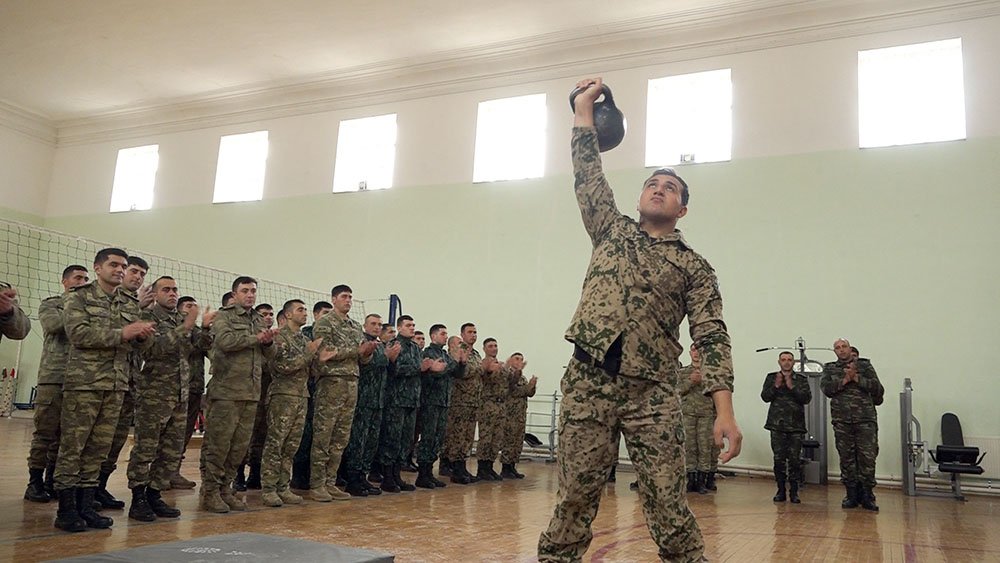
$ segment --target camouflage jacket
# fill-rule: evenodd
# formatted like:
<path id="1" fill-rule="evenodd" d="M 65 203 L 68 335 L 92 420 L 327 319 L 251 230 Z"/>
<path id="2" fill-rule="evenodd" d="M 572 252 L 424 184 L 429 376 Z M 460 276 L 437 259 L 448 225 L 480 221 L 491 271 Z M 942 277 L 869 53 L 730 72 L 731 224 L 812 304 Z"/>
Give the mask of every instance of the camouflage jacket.
<path id="1" fill-rule="evenodd" d="M 337 312 L 331 312 L 320 319 L 313 327 L 313 339 L 323 338 L 322 349 L 336 351 L 335 357 L 326 362 L 314 361 L 313 372 L 316 378 L 328 377 L 333 376 L 353 379 L 357 379 L 359 375 L 359 361 L 366 361 L 358 357 L 358 346 L 364 341 L 364 335 L 360 323 L 348 317 L 341 317 Z"/>
<path id="2" fill-rule="evenodd" d="M 370 361 L 359 366 L 360 372 L 358 384 L 358 393 L 357 406 L 370 409 L 382 409 L 384 405 L 387 373 L 389 366 L 389 361 L 385 354 L 385 346 L 379 342 Z M 376 341 L 376 338 L 366 334 L 365 338 L 369 341 Z"/>
<path id="3" fill-rule="evenodd" d="M 443 372 L 437 373 L 429 371 L 422 373 L 421 392 L 421 404 L 444 407 L 449 406 L 451 397 L 452 383 L 453 379 L 461 376 L 465 369 L 465 364 L 456 362 L 444 348 L 444 346 L 431 343 L 422 353 L 422 358 L 436 360 L 440 359 L 446 361 L 447 367 Z"/>
<path id="4" fill-rule="evenodd" d="M 287 325 L 278 332 L 275 338 L 276 351 L 271 370 L 272 378 L 268 390 L 268 397 L 279 395 L 288 395 L 307 398 L 309 395 L 307 386 L 315 353 L 310 352 L 307 347 L 310 341 L 299 331 L 294 331 Z"/>
<path id="5" fill-rule="evenodd" d="M 514 374 L 513 370 L 508 368 L 504 363 L 499 364 L 500 369 L 492 374 L 488 373 L 483 369 L 481 377 L 481 402 L 501 403 L 508 397 L 510 389 L 510 383 Z"/>
<path id="6" fill-rule="evenodd" d="M 192 334 L 193 345 L 188 355 L 188 360 L 190 377 L 189 392 L 192 394 L 203 394 L 205 391 L 205 360 L 212 346 L 212 334 L 210 328 L 196 327 Z"/>
<path id="7" fill-rule="evenodd" d="M 509 396 L 509 399 L 515 401 L 526 402 L 527 398 L 533 397 L 536 393 L 536 389 L 535 385 L 530 385 L 528 379 L 524 376 L 522 372 L 513 372 L 514 377 L 512 379 Z"/>
<path id="8" fill-rule="evenodd" d="M 463 342 L 461 345 L 463 349 L 468 351 L 468 357 L 464 373 L 456 377 L 453 383 L 450 405 L 455 406 L 473 407 L 478 408 L 481 404 L 482 375 L 483 371 L 481 363 L 482 359 L 478 351 Z"/>
<path id="9" fill-rule="evenodd" d="M 772 431 L 792 433 L 805 433 L 807 429 L 805 423 L 805 406 L 811 401 L 812 395 L 808 379 L 805 375 L 798 373 L 793 373 L 792 380 L 792 390 L 783 384 L 779 388 L 775 388 L 775 379 L 780 372 L 771 372 L 765 377 L 761 394 L 761 399 L 765 402 L 770 403 L 766 423 L 764 428 Z"/>
<path id="10" fill-rule="evenodd" d="M 140 342 L 135 340 L 127 342 L 122 342 L 122 330 L 124 326 L 140 320 L 141 313 L 136 298 L 119 286 L 110 296 L 94 281 L 70 290 L 65 301 L 64 320 L 65 331 L 71 346 L 67 362 L 64 384 L 64 390 L 116 391 L 129 391 L 132 356 L 152 344 L 152 337 Z"/>
<path id="11" fill-rule="evenodd" d="M 163 399 L 171 398 L 182 403 L 187 403 L 190 384 L 190 372 L 188 356 L 194 345 L 194 332 L 183 326 L 184 315 L 176 310 L 170 311 L 155 303 L 142 313 L 142 320 L 156 322 L 156 333 L 151 339 L 151 345 L 141 354 L 145 361 L 140 374 L 135 380 L 135 387 L 140 396 L 153 396 Z"/>
<path id="12" fill-rule="evenodd" d="M 39 304 L 38 315 L 43 332 L 43 345 L 38 374 L 37 384 L 62 384 L 64 380 L 70 345 L 64 326 L 64 309 L 66 298 L 66 293 L 45 299 Z"/>
<path id="13" fill-rule="evenodd" d="M 678 371 L 677 390 L 681 398 L 682 414 L 689 416 L 706 417 L 715 417 L 716 413 L 714 402 L 711 396 L 705 394 L 705 385 L 704 374 L 701 382 L 696 384 L 691 382 L 690 377 L 696 368 L 692 365 L 681 367 Z"/>
<path id="14" fill-rule="evenodd" d="M 23 340 L 29 334 L 31 326 L 29 319 L 22 309 L 15 303 L 12 310 L 5 314 L 0 316 L 0 341 L 5 337 L 14 340 Z M 4 282 L 0 282 L 0 289 L 5 289 L 12 286 Z"/>
<path id="15" fill-rule="evenodd" d="M 876 406 L 881 405 L 884 399 L 884 390 L 870 361 L 862 358 L 857 360 L 858 383 L 851 381 L 846 386 L 842 384 L 845 369 L 849 365 L 850 360 L 825 363 L 821 383 L 821 390 L 830 400 L 831 421 L 844 423 L 877 422 Z"/>
<path id="16" fill-rule="evenodd" d="M 620 213 L 602 170 L 595 129 L 591 127 L 574 127 L 572 145 L 576 195 L 584 225 L 594 245 L 579 304 L 565 338 L 580 347 L 597 361 L 603 361 L 609 348 L 620 336 L 622 340 L 621 374 L 676 384 L 676 362 L 684 348 L 679 344 L 679 328 L 686 315 L 692 339 L 701 354 L 705 391 L 732 390 L 733 373 L 729 335 L 722 317 L 722 301 L 715 272 L 708 262 L 691 248 L 678 231 L 662 238 L 652 238 L 641 229 L 636 221 Z"/>
<path id="17" fill-rule="evenodd" d="M 386 386 L 387 404 L 397 407 L 418 407 L 420 403 L 421 387 L 421 374 L 422 352 L 419 346 L 410 338 L 398 336 L 393 340 L 401 345 L 401 350 L 394 364 L 390 365 Z"/>
<path id="18" fill-rule="evenodd" d="M 302 326 L 301 330 L 302 334 L 310 341 L 314 340 L 313 333 L 313 325 Z"/>
<path id="19" fill-rule="evenodd" d="M 264 321 L 260 314 L 252 309 L 244 309 L 237 305 L 229 305 L 219 310 L 211 326 L 213 340 L 210 354 L 212 379 L 208 383 L 207 396 L 211 399 L 216 399 L 236 401 L 259 401 L 261 394 L 261 381 L 263 366 L 275 353 L 273 344 L 261 345 L 256 337 L 264 328 Z"/>

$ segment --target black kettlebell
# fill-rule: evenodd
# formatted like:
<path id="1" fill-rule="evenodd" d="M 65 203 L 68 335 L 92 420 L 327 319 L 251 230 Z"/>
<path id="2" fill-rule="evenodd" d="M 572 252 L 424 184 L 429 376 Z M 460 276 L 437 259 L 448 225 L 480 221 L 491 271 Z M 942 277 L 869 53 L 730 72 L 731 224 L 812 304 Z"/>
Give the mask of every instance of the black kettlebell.
<path id="1" fill-rule="evenodd" d="M 610 88 L 606 85 L 602 85 L 603 100 L 594 102 L 593 117 L 598 139 L 599 151 L 605 152 L 614 148 L 620 144 L 625 135 L 627 126 L 625 117 L 615 104 Z M 576 88 L 571 93 L 569 97 L 571 109 L 575 112 L 575 98 L 586 88 Z"/>

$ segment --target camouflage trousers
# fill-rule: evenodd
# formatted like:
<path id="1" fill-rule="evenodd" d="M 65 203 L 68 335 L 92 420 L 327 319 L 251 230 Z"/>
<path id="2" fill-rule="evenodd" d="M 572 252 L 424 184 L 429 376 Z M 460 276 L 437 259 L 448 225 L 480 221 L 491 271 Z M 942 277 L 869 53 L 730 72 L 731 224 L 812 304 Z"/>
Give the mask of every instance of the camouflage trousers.
<path id="1" fill-rule="evenodd" d="M 307 398 L 290 395 L 275 395 L 270 398 L 267 408 L 267 435 L 262 454 L 261 483 L 263 492 L 283 491 L 289 489 L 292 461 L 301 439 L 307 406 Z"/>
<path id="2" fill-rule="evenodd" d="M 258 404 L 255 416 L 254 423 L 247 455 L 243 463 L 261 462 L 261 460 L 267 434 L 267 424 L 268 420 L 267 409 L 267 402 L 268 390 L 271 379 L 270 375 L 265 371 L 261 379 L 261 398 Z"/>
<path id="3" fill-rule="evenodd" d="M 44 469 L 49 465 L 55 465 L 59 446 L 62 397 L 62 384 L 41 384 L 37 386 L 33 419 L 34 427 L 28 458 L 28 469 Z"/>
<path id="4" fill-rule="evenodd" d="M 479 411 L 479 436 L 476 451 L 477 460 L 494 462 L 498 456 L 503 436 L 503 426 L 504 402 L 492 399 L 485 399 Z"/>
<path id="5" fill-rule="evenodd" d="M 355 410 L 348 445 L 344 453 L 346 470 L 366 473 L 370 471 L 378 450 L 382 423 L 382 409 L 377 409 L 359 406 Z"/>
<path id="6" fill-rule="evenodd" d="M 160 491 L 169 489 L 171 476 L 179 470 L 184 443 L 184 434 L 187 417 L 187 401 L 180 402 L 176 396 L 166 397 L 148 390 L 139 393 L 137 397 L 134 436 L 134 444 L 129 457 L 127 469 L 128 485 L 130 489 L 140 486 L 147 486 Z"/>
<path id="7" fill-rule="evenodd" d="M 385 410 L 382 425 L 382 436 L 379 459 L 383 466 L 406 462 L 409 454 L 409 449 L 415 429 L 416 417 L 416 407 L 402 407 L 389 405 Z"/>
<path id="8" fill-rule="evenodd" d="M 876 459 L 879 451 L 877 422 L 844 423 L 834 420 L 833 425 L 835 433 L 836 447 L 840 458 L 841 478 L 842 483 L 859 483 L 865 486 L 876 487 L 875 474 Z"/>
<path id="9" fill-rule="evenodd" d="M 133 425 L 136 405 L 134 392 L 131 390 L 124 393 L 122 404 L 119 417 L 108 454 L 101 466 L 101 473 L 112 474 L 117 468 L 117 463 L 124 446 L 127 441 L 130 430 Z"/>
<path id="10" fill-rule="evenodd" d="M 323 377 L 317 380 L 316 387 L 312 445 L 311 452 L 310 487 L 314 489 L 323 486 L 334 486 L 338 469 L 350 435 L 357 398 L 357 380 L 339 377 Z"/>
<path id="11" fill-rule="evenodd" d="M 802 483 L 803 479 L 801 463 L 801 457 L 803 434 L 799 433 L 772 431 L 770 433 L 773 456 L 775 477 L 777 481 L 789 481 Z"/>
<path id="12" fill-rule="evenodd" d="M 684 414 L 683 418 L 685 433 L 685 446 L 686 472 L 692 472 L 697 471 L 708 472 L 713 470 L 712 460 L 713 456 L 717 457 L 713 434 L 714 422 L 714 416 L 697 416 Z"/>
<path id="13" fill-rule="evenodd" d="M 102 464 L 106 461 L 120 416 L 124 392 L 118 391 L 70 391 L 64 390 L 60 424 L 61 430 L 60 442 L 55 471 L 54 485 L 57 490 L 79 487 L 86 488 L 98 486 Z"/>
<path id="14" fill-rule="evenodd" d="M 684 466 L 684 434 L 680 401 L 673 388 L 665 383 L 623 376 L 612 377 L 602 369 L 571 360 L 560 386 L 563 394 L 558 431 L 558 483 L 557 502 L 548 529 L 541 534 L 538 546 L 539 561 L 581 561 L 592 540 L 591 524 L 596 516 L 608 474 L 617 456 L 613 436 L 615 429 L 620 429 L 638 478 L 638 492 L 650 534 L 659 548 L 659 557 L 665 561 L 701 561 L 704 549 L 702 535 L 686 501 Z"/>
<path id="15" fill-rule="evenodd" d="M 313 420 L 315 408 L 315 378 L 310 378 L 307 385 L 309 394 L 305 420 L 302 437 L 298 448 L 293 459 L 292 470 L 292 481 L 307 487 L 310 480 L 310 454 L 312 445 L 313 427 Z"/>
<path id="16" fill-rule="evenodd" d="M 450 461 L 462 461 L 466 460 L 472 447 L 475 436 L 477 407 L 472 406 L 451 404 L 448 409 L 445 437 L 441 456 Z"/>
<path id="17" fill-rule="evenodd" d="M 502 437 L 500 445 L 501 452 L 500 457 L 502 464 L 516 464 L 519 460 L 522 452 L 526 428 L 527 406 L 526 399 L 517 398 L 507 400 L 504 405 L 504 413 L 502 417 Z"/>
<path id="18" fill-rule="evenodd" d="M 249 443 L 252 426 L 257 407 L 258 401 L 235 401 L 209 398 L 206 411 L 205 433 L 203 437 L 200 462 L 203 491 L 209 493 L 227 490 L 235 477 L 237 469 L 246 455 Z"/>
<path id="19" fill-rule="evenodd" d="M 416 450 L 417 463 L 434 463 L 439 456 L 444 439 L 448 407 L 436 405 L 423 405 L 419 414 L 421 431 L 420 440 Z"/>
<path id="20" fill-rule="evenodd" d="M 197 393 L 193 392 L 189 392 L 187 407 L 187 412 L 184 441 L 184 450 L 185 452 L 193 434 L 198 418 L 199 413 L 201 413 L 202 407 L 203 393 Z"/>

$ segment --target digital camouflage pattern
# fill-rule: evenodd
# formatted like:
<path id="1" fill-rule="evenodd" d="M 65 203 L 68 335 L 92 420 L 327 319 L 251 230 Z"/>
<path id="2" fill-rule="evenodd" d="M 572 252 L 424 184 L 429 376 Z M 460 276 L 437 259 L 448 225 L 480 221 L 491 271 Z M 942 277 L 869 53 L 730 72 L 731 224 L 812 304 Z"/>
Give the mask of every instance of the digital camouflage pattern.
<path id="1" fill-rule="evenodd" d="M 836 445 L 840 459 L 841 479 L 845 484 L 859 483 L 868 487 L 875 487 L 875 466 L 878 453 L 878 431 L 876 407 L 884 402 L 884 389 L 870 361 L 860 357 L 855 363 L 859 381 L 843 384 L 844 372 L 853 360 L 839 360 L 825 364 L 821 384 L 822 391 L 830 399 L 831 421 L 834 428 Z"/>
<path id="2" fill-rule="evenodd" d="M 504 404 L 502 420 L 501 462 L 505 464 L 514 464 L 518 462 L 523 449 L 528 403 L 528 398 L 534 396 L 536 391 L 535 385 L 531 385 L 521 372 L 516 372 L 516 377 L 512 383 L 509 394 Z"/>
<path id="3" fill-rule="evenodd" d="M 684 432 L 678 391 L 679 325 L 687 317 L 692 340 L 700 353 L 705 393 L 732 389 L 733 378 L 729 336 L 722 318 L 722 300 L 713 268 L 685 242 L 679 231 L 662 238 L 651 238 L 634 220 L 620 213 L 602 170 L 595 127 L 573 127 L 572 144 L 576 195 L 585 227 L 594 246 L 577 311 L 565 336 L 601 363 L 612 344 L 621 338 L 622 351 L 620 375 L 614 376 L 601 369 L 571 359 L 561 385 L 564 395 L 559 425 L 559 486 L 554 514 L 538 545 L 539 561 L 580 561 L 592 538 L 591 527 L 610 468 L 617 455 L 612 442 L 613 429 L 620 428 L 638 475 L 639 493 L 648 527 L 663 560 L 699 560 L 704 548 L 700 532 L 685 499 Z"/>
<path id="4" fill-rule="evenodd" d="M 423 359 L 442 360 L 447 364 L 446 370 L 439 373 L 428 371 L 423 374 L 421 386 L 421 404 L 420 419 L 421 435 L 416 454 L 418 463 L 432 463 L 436 461 L 443 444 L 452 384 L 453 379 L 464 374 L 465 364 L 456 362 L 443 346 L 432 342 L 422 353 Z"/>
<path id="5" fill-rule="evenodd" d="M 279 331 L 275 339 L 276 352 L 272 369 L 273 376 L 269 389 L 267 401 L 267 435 L 262 455 L 261 479 L 263 492 L 286 491 L 289 487 L 292 460 L 300 442 L 303 429 L 308 397 L 307 383 L 310 376 L 312 362 L 315 356 L 307 347 L 309 340 L 300 332 L 294 331 L 287 325 Z"/>
<path id="6" fill-rule="evenodd" d="M 779 387 L 775 387 L 775 379 L 781 376 L 780 372 L 773 372 L 765 375 L 761 395 L 762 400 L 769 404 L 768 413 L 765 428 L 770 431 L 775 477 L 780 482 L 787 480 L 799 483 L 803 480 L 801 468 L 801 453 L 803 437 L 806 431 L 805 418 L 805 406 L 811 401 L 812 395 L 807 377 L 800 373 L 792 373 L 792 389 L 783 384 Z"/>

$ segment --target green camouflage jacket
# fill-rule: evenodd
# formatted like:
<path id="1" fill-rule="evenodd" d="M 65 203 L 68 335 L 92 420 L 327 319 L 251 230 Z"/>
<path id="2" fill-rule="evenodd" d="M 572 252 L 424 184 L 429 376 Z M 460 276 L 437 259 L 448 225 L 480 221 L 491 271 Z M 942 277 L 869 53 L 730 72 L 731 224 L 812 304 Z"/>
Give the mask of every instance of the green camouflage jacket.
<path id="1" fill-rule="evenodd" d="M 259 401 L 261 396 L 261 378 L 264 365 L 275 353 L 273 344 L 263 345 L 258 343 L 257 336 L 264 328 L 264 321 L 260 314 L 252 309 L 244 309 L 237 305 L 229 305 L 219 310 L 211 326 L 213 340 L 210 356 L 212 377 L 208 385 L 207 398 L 236 401 Z"/>
<path id="2" fill-rule="evenodd" d="M 770 403 L 765 428 L 772 431 L 792 433 L 803 433 L 807 431 L 805 423 L 805 406 L 811 401 L 812 395 L 808 379 L 805 375 L 798 373 L 793 373 L 792 380 L 792 390 L 783 384 L 777 389 L 774 384 L 778 372 L 771 372 L 765 377 L 761 394 L 761 398 L 765 402 Z"/>
<path id="3" fill-rule="evenodd" d="M 364 340 L 364 334 L 360 324 L 349 317 L 341 317 L 337 312 L 331 312 L 320 319 L 313 327 L 313 339 L 323 338 L 322 349 L 337 351 L 334 358 L 326 362 L 314 361 L 313 374 L 318 378 L 334 376 L 355 379 L 359 377 L 359 360 L 358 347 Z"/>
<path id="4" fill-rule="evenodd" d="M 193 345 L 188 355 L 188 359 L 190 378 L 189 393 L 202 395 L 205 391 L 205 360 L 212 346 L 212 334 L 210 328 L 196 327 L 192 334 Z"/>
<path id="5" fill-rule="evenodd" d="M 64 309 L 66 294 L 62 294 L 45 299 L 39 304 L 38 315 L 43 332 L 43 345 L 38 374 L 38 384 L 63 384 L 70 347 L 69 341 L 65 332 L 64 321 Z"/>
<path id="6" fill-rule="evenodd" d="M 463 342 L 461 348 L 468 351 L 466 366 L 463 374 L 457 376 L 453 382 L 452 393 L 450 405 L 454 406 L 473 407 L 478 408 L 481 404 L 482 383 L 481 378 L 483 373 L 481 356 L 478 351 Z"/>
<path id="7" fill-rule="evenodd" d="M 280 330 L 275 339 L 275 344 L 277 348 L 271 369 L 272 377 L 268 390 L 268 397 L 279 395 L 290 395 L 298 397 L 309 397 L 307 385 L 310 375 L 312 363 L 316 354 L 309 351 L 307 346 L 310 342 L 302 332 L 293 330 L 287 325 Z"/>
<path id="8" fill-rule="evenodd" d="M 15 304 L 12 311 L 0 316 L 0 341 L 5 337 L 14 340 L 22 340 L 29 334 L 31 326 L 29 318 L 19 306 Z M 0 282 L 0 290 L 12 287 L 5 282 Z"/>
<path id="9" fill-rule="evenodd" d="M 705 394 L 705 385 L 704 374 L 701 382 L 696 384 L 691 382 L 690 377 L 695 368 L 692 364 L 680 368 L 677 373 L 677 391 L 681 395 L 682 405 L 682 414 L 689 416 L 708 417 L 715 417 L 716 413 L 714 402 L 710 395 Z"/>
<path id="10" fill-rule="evenodd" d="M 390 364 L 386 386 L 386 391 L 388 398 L 388 404 L 397 407 L 418 407 L 421 391 L 421 374 L 420 365 L 422 361 L 422 353 L 418 345 L 410 338 L 399 336 L 393 340 L 402 346 L 399 355 L 394 363 Z"/>
<path id="11" fill-rule="evenodd" d="M 881 405 L 884 399 L 884 389 L 870 361 L 861 357 L 857 362 L 858 382 L 849 382 L 846 386 L 842 384 L 844 372 L 851 360 L 840 360 L 825 364 L 821 384 L 822 391 L 830 400 L 831 421 L 844 423 L 877 422 L 876 406 Z"/>
<path id="12" fill-rule="evenodd" d="M 156 322 L 156 333 L 151 339 L 151 344 L 142 354 L 144 363 L 139 376 L 135 380 L 136 391 L 141 395 L 159 396 L 164 399 L 171 397 L 182 403 L 187 403 L 190 385 L 190 372 L 188 357 L 194 345 L 194 331 L 183 327 L 184 315 L 176 310 L 170 311 L 155 303 L 142 313 L 142 320 Z"/>
<path id="13" fill-rule="evenodd" d="M 722 315 L 722 300 L 714 270 L 709 263 L 689 246 L 679 231 L 662 238 L 653 238 L 643 231 L 635 220 L 619 212 L 611 189 L 603 173 L 595 129 L 591 127 L 574 127 L 572 139 L 575 190 L 584 225 L 593 243 L 593 250 L 580 301 L 565 338 L 580 347 L 597 361 L 603 361 L 609 348 L 618 338 L 622 338 L 621 374 L 671 383 L 675 382 L 677 361 L 683 349 L 679 342 L 679 326 L 687 316 L 691 337 L 701 355 L 705 391 L 732 390 L 733 380 L 730 340 Z"/>
<path id="14" fill-rule="evenodd" d="M 446 361 L 447 367 L 443 372 L 437 373 L 429 371 L 422 373 L 421 392 L 421 404 L 444 407 L 449 406 L 451 397 L 452 382 L 454 378 L 459 377 L 464 372 L 465 364 L 460 364 L 454 360 L 443 346 L 432 343 L 422 352 L 422 358 L 436 360 L 440 359 Z"/>
<path id="15" fill-rule="evenodd" d="M 379 342 L 370 361 L 359 366 L 360 373 L 359 377 L 357 406 L 370 409 L 382 409 L 384 405 L 387 372 L 389 367 L 389 361 L 385 354 L 385 346 Z M 376 337 L 365 334 L 366 341 L 377 341 Z"/>

